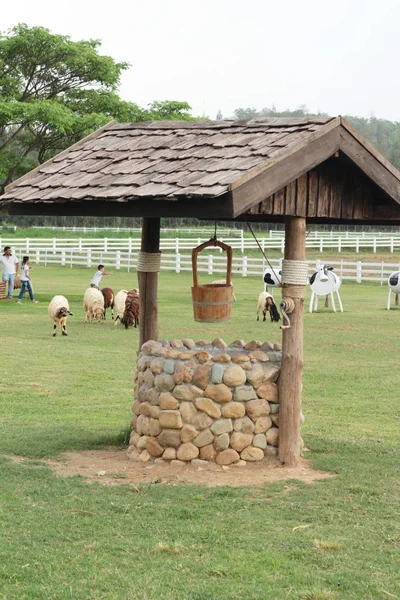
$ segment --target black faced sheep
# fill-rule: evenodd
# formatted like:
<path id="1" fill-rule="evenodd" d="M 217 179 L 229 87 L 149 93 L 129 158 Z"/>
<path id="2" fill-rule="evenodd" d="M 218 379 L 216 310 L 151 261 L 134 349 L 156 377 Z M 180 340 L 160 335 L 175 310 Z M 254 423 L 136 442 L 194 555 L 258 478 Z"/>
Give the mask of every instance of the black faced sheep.
<path id="1" fill-rule="evenodd" d="M 267 292 L 262 292 L 259 296 L 257 306 L 257 322 L 259 319 L 259 313 L 261 312 L 263 315 L 263 321 L 265 321 L 267 312 L 270 314 L 271 322 L 279 322 L 280 318 L 279 313 L 273 299 L 272 295 Z"/>

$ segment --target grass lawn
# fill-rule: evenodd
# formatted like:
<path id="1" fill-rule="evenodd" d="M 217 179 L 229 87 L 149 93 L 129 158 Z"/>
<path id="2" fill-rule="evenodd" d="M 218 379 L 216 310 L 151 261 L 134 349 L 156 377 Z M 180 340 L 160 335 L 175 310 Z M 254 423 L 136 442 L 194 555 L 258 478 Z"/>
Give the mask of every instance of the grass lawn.
<path id="1" fill-rule="evenodd" d="M 305 317 L 305 362 L 303 406 L 306 419 L 302 432 L 314 467 L 334 472 L 336 477 L 309 485 L 280 483 L 248 488 L 203 488 L 199 486 L 125 485 L 110 487 L 85 483 L 82 477 L 56 478 L 38 458 L 56 456 L 63 451 L 122 445 L 129 427 L 138 330 L 115 327 L 110 319 L 99 325 L 84 324 L 81 298 L 94 270 L 37 267 L 31 272 L 39 304 L 0 301 L 0 334 L 2 353 L 0 388 L 0 453 L 24 455 L 30 459 L 18 465 L 0 456 L 0 600 L 50 599 L 99 600 L 272 600 L 381 599 L 400 598 L 399 555 L 400 442 L 399 438 L 400 354 L 400 309 L 386 311 L 387 286 L 344 284 L 340 290 L 346 313 L 335 315 L 325 310 Z M 193 323 L 190 295 L 190 274 L 160 274 L 160 337 L 225 338 L 228 342 L 239 337 L 280 342 L 279 326 L 255 321 L 255 307 L 261 283 L 254 278 L 234 280 L 238 299 L 231 322 L 215 326 Z M 47 315 L 47 303 L 56 292 L 68 296 L 74 316 L 69 318 L 69 338 L 52 338 L 52 326 Z M 102 281 L 117 290 L 136 286 L 136 275 L 120 271 Z"/>

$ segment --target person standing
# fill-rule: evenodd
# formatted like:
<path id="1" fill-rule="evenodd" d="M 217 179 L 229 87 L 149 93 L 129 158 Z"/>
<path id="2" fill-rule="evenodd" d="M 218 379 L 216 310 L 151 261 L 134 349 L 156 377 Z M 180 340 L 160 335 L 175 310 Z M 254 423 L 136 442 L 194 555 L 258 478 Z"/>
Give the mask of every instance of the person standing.
<path id="1" fill-rule="evenodd" d="M 25 288 L 27 289 L 29 294 L 30 299 L 34 304 L 39 302 L 35 300 L 31 283 L 31 279 L 29 273 L 29 256 L 24 256 L 23 259 L 22 264 L 21 285 L 21 289 L 18 298 L 17 303 L 21 303 L 25 292 Z"/>
<path id="2" fill-rule="evenodd" d="M 99 289 L 101 279 L 102 279 L 103 276 L 113 275 L 112 274 L 111 272 L 106 272 L 105 269 L 104 265 L 100 264 L 99 263 L 98 268 L 98 269 L 94 275 L 90 283 L 90 287 L 94 288 Z"/>
<path id="3" fill-rule="evenodd" d="M 18 273 L 19 261 L 12 253 L 10 246 L 5 246 L 3 255 L 0 258 L 1 263 L 3 268 L 2 279 L 4 282 L 8 282 L 8 299 L 12 299 L 16 274 Z"/>

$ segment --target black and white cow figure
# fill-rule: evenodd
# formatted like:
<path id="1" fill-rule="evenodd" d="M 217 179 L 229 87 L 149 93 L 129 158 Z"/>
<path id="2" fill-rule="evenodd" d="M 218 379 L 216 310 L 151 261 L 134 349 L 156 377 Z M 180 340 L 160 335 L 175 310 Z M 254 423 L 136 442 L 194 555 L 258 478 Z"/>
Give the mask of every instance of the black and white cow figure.
<path id="1" fill-rule="evenodd" d="M 318 269 L 310 278 L 311 295 L 309 312 L 317 311 L 318 307 L 318 300 L 320 296 L 325 296 L 326 300 L 325 306 L 328 306 L 328 298 L 331 297 L 332 310 L 336 313 L 336 307 L 334 297 L 334 292 L 336 294 L 339 305 L 340 311 L 343 312 L 343 307 L 339 292 L 339 288 L 341 284 L 340 278 L 333 272 L 333 268 L 325 264 L 323 264 L 316 268 Z"/>
<path id="2" fill-rule="evenodd" d="M 389 292 L 388 297 L 387 305 L 387 309 L 390 310 L 391 304 L 391 299 L 392 293 L 395 294 L 395 304 L 399 306 L 400 283 L 400 271 L 391 274 L 388 279 Z"/>
<path id="3" fill-rule="evenodd" d="M 265 292 L 273 293 L 274 288 L 280 287 L 281 285 L 280 277 L 282 272 L 281 270 L 275 270 L 271 268 L 266 268 L 263 274 L 263 280 L 265 284 Z"/>

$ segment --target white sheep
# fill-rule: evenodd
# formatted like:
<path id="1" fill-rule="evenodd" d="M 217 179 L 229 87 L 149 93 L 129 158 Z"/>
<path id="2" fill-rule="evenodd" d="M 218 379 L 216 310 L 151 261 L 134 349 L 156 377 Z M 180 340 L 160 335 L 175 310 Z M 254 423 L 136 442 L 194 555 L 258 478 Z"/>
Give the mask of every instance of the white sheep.
<path id="1" fill-rule="evenodd" d="M 63 336 L 68 336 L 67 332 L 66 321 L 68 315 L 72 315 L 69 309 L 69 302 L 64 296 L 60 295 L 55 295 L 52 299 L 49 304 L 48 308 L 48 312 L 49 316 L 53 323 L 53 337 L 57 336 L 56 335 L 57 325 L 60 325 L 61 330 Z"/>
<path id="2" fill-rule="evenodd" d="M 222 280 L 215 280 L 211 282 L 211 284 L 220 285 L 226 285 L 226 280 L 224 279 L 225 280 L 220 279 Z M 234 288 L 232 283 L 231 282 L 232 292 L 232 296 L 234 301 L 236 302 L 237 300 L 234 292 Z"/>
<path id="3" fill-rule="evenodd" d="M 258 299 L 257 306 L 257 322 L 259 319 L 259 313 L 261 312 L 263 315 L 263 321 L 267 320 L 266 319 L 266 313 L 269 312 L 270 314 L 271 322 L 277 322 L 280 320 L 280 316 L 276 306 L 274 302 L 273 296 L 267 292 L 261 292 Z"/>
<path id="4" fill-rule="evenodd" d="M 121 322 L 124 314 L 125 308 L 125 304 L 128 293 L 128 291 L 126 290 L 121 290 L 115 295 L 114 302 L 114 309 L 116 313 L 115 325 L 117 325 L 119 320 Z"/>
<path id="5" fill-rule="evenodd" d="M 85 312 L 85 322 L 87 321 L 92 322 L 93 318 L 96 318 L 99 324 L 103 318 L 104 314 L 104 296 L 98 289 L 94 288 L 88 288 L 85 292 L 83 300 L 83 305 Z"/>

